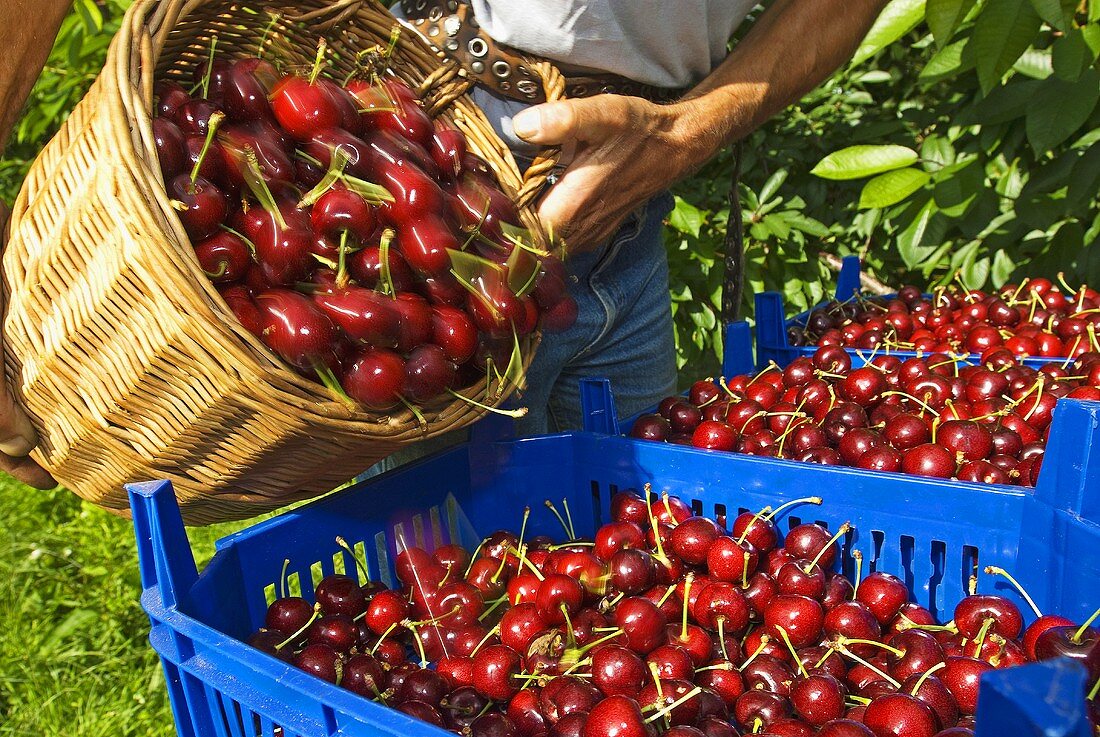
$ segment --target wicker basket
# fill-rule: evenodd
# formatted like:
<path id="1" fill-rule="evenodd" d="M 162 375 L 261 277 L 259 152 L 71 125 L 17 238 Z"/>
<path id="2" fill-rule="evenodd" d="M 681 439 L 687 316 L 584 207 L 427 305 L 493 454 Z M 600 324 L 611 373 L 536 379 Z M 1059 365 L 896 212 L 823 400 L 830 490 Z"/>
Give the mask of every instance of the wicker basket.
<path id="1" fill-rule="evenodd" d="M 261 44 L 291 63 L 309 65 L 322 37 L 327 41 L 331 67 L 341 74 L 353 71 L 356 51 L 387 43 L 397 22 L 377 0 L 136 0 L 112 44 L 103 73 L 35 163 L 14 206 L 2 265 L 7 309 L 4 324 L 6 376 L 41 437 L 33 457 L 80 496 L 123 515 L 128 511 L 124 482 L 165 478 L 173 481 L 188 523 L 200 524 L 246 517 L 327 491 L 405 444 L 469 424 L 483 412 L 458 399 L 425 409 L 426 427 L 409 412 L 382 414 L 350 410 L 320 386 L 288 370 L 238 322 L 202 272 L 187 237 L 167 198 L 156 157 L 150 114 L 155 79 L 184 77 L 205 57 L 213 34 L 219 52 L 233 58 L 254 55 Z M 454 64 L 441 60 L 410 30 L 399 35 L 391 66 L 422 94 L 428 114 L 449 120 L 468 136 L 470 149 L 490 162 L 505 192 L 515 197 L 526 226 L 545 239 L 530 204 L 554 162 L 548 154 L 523 176 L 483 114 L 464 94 L 471 84 Z M 562 96 L 561 76 L 548 64 L 535 64 L 551 100 Z M 467 390 L 467 396 L 496 405 L 515 387 L 489 397 L 484 385 Z M 532 336 L 522 346 L 528 362 L 538 340 Z"/>

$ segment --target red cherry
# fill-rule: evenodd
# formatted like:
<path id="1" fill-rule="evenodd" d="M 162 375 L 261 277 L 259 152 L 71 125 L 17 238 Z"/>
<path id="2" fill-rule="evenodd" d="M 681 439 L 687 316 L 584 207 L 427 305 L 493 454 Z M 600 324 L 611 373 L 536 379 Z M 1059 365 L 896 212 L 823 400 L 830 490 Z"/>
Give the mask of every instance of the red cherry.
<path id="1" fill-rule="evenodd" d="M 351 397 L 369 408 L 379 411 L 385 411 L 393 408 L 400 403 L 400 395 L 405 375 L 405 363 L 396 353 L 383 349 L 368 349 L 354 358 L 341 377 L 341 383 L 344 389 Z"/>

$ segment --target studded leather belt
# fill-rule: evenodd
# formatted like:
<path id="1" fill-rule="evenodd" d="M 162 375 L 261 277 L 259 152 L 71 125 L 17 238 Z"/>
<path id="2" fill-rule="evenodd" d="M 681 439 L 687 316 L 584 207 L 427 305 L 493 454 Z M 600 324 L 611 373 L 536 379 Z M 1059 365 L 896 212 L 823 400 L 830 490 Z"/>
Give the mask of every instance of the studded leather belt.
<path id="1" fill-rule="evenodd" d="M 546 101 L 543 88 L 529 66 L 531 57 L 517 50 L 494 41 L 479 25 L 468 2 L 464 0 L 401 0 L 401 7 L 408 21 L 438 53 L 442 53 L 459 63 L 474 80 L 505 97 L 534 104 Z M 613 94 L 641 97 L 659 103 L 672 102 L 687 90 L 662 88 L 639 83 L 617 75 L 587 73 L 558 64 L 566 82 L 566 96 L 576 98 L 605 94 Z"/>

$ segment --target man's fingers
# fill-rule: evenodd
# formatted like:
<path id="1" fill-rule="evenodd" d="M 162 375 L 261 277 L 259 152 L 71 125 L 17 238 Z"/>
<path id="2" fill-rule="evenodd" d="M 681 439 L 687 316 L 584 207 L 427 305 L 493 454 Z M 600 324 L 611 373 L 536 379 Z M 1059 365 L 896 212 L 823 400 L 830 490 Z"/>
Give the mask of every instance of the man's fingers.
<path id="1" fill-rule="evenodd" d="M 615 115 L 613 111 L 618 107 L 612 95 L 603 95 L 594 97 L 547 103 L 527 108 L 516 115 L 513 120 L 513 130 L 517 136 L 530 143 L 544 145 L 559 145 L 569 141 L 591 141 L 600 140 L 614 133 L 624 122 L 621 115 Z"/>
<path id="2" fill-rule="evenodd" d="M 0 454 L 0 470 L 9 474 L 24 483 L 38 489 L 53 489 L 57 484 L 50 474 L 39 466 L 35 461 L 28 457 L 13 458 Z"/>
<path id="3" fill-rule="evenodd" d="M 0 452 L 9 456 L 26 456 L 37 444 L 37 433 L 24 412 L 14 401 L 6 386 L 0 386 Z"/>

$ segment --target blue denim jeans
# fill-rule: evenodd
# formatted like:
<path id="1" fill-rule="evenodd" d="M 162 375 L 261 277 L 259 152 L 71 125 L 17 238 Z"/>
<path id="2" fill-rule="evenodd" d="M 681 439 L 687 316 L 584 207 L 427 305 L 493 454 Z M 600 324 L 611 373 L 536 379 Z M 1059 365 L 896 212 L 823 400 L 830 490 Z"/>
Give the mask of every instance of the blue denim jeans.
<path id="1" fill-rule="evenodd" d="M 533 435 L 577 429 L 582 425 L 578 384 L 582 378 L 595 377 L 611 379 L 620 418 L 627 417 L 651 406 L 676 390 L 676 366 L 667 256 L 662 238 L 664 221 L 674 205 L 668 192 L 658 195 L 632 213 L 608 243 L 566 259 L 570 293 L 578 303 L 578 319 L 573 327 L 559 334 L 545 334 L 527 375 L 527 389 L 512 400 L 513 406 L 528 407 L 528 414 L 516 423 L 517 435 Z M 522 167 L 531 150 L 511 133 L 511 118 L 524 104 L 500 98 L 478 88 L 473 96 L 506 142 L 514 149 Z M 371 468 L 363 477 L 379 473 L 466 439 L 466 432 L 459 431 L 411 445 Z"/>

